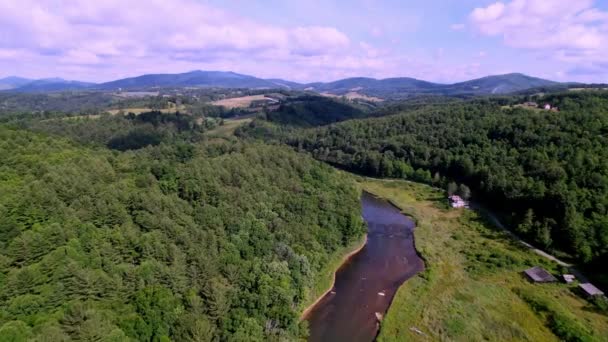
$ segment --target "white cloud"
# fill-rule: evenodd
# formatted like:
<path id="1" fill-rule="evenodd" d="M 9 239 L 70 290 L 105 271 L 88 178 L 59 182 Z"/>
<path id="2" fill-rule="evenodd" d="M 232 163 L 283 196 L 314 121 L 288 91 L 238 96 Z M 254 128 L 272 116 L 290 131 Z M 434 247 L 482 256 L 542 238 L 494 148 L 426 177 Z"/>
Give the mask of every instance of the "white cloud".
<path id="1" fill-rule="evenodd" d="M 500 36 L 506 45 L 513 47 L 540 51 L 552 57 L 564 60 L 568 59 L 559 56 L 570 56 L 569 59 L 577 62 L 591 62 L 603 60 L 608 57 L 608 13 L 595 8 L 593 0 L 554 0 L 550 1 L 542 0 L 514 0 L 505 3 L 497 2 L 486 7 L 474 9 L 470 15 L 470 22 L 480 34 L 490 36 Z"/>
<path id="2" fill-rule="evenodd" d="M 0 21 L 2 25 L 0 58 L 15 57 L 27 54 L 38 63 L 56 66 L 59 74 L 69 66 L 97 66 L 115 70 L 114 75 L 122 70 L 134 71 L 132 65 L 138 63 L 148 71 L 159 70 L 167 60 L 177 59 L 196 68 L 218 66 L 234 69 L 234 64 L 243 60 L 255 60 L 269 64 L 277 58 L 288 58 L 296 59 L 351 53 L 349 37 L 334 27 L 324 26 L 302 26 L 286 27 L 261 23 L 215 8 L 197 0 L 151 0 L 144 3 L 138 0 L 79 1 L 75 0 L 21 0 L 17 1 L 0 1 Z M 106 73 L 105 77 L 115 77 Z"/>
<path id="3" fill-rule="evenodd" d="M 460 31 L 464 30 L 466 26 L 465 25 L 461 23 L 456 23 L 458 24 L 452 24 L 450 27 L 451 30 L 454 31 Z"/>

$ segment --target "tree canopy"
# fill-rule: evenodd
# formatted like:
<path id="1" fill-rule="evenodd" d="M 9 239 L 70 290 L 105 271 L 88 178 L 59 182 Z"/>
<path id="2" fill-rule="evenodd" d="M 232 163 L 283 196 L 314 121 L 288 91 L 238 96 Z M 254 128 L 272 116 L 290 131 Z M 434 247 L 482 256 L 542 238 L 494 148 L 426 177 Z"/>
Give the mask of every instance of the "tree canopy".
<path id="1" fill-rule="evenodd" d="M 209 341 L 213 340 L 250 341 L 286 340 L 307 334 L 299 325 L 297 310 L 332 252 L 350 243 L 364 232 L 357 192 L 353 184 L 327 166 L 282 147 L 253 144 L 231 143 L 209 147 L 199 144 L 184 145 L 177 140 L 166 140 L 134 150 L 110 150 L 101 144 L 84 146 L 75 140 L 0 126 L 0 270 L 0 332 L 17 340 L 88 340 Z"/>

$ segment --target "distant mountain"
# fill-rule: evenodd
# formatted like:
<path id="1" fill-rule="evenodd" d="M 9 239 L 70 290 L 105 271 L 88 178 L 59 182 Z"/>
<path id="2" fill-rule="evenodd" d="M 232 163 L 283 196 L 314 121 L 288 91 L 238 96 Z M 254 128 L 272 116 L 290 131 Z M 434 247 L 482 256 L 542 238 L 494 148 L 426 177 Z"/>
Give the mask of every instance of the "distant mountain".
<path id="1" fill-rule="evenodd" d="M 296 89 L 300 89 L 302 86 L 302 84 L 295 82 L 285 80 L 281 79 L 266 79 L 266 81 L 270 82 L 275 85 L 275 88 Z"/>
<path id="2" fill-rule="evenodd" d="M 305 89 L 336 94 L 343 94 L 351 91 L 355 91 L 368 95 L 387 98 L 388 97 L 428 94 L 443 95 L 468 95 L 501 94 L 511 93 L 533 88 L 558 86 L 560 83 L 515 73 L 503 75 L 490 76 L 453 84 L 440 84 L 409 78 L 397 78 L 377 79 L 360 77 L 356 78 L 351 78 L 325 83 L 312 83 L 301 86 Z"/>
<path id="3" fill-rule="evenodd" d="M 464 82 L 457 83 L 444 87 L 448 92 L 459 93 L 484 94 L 503 94 L 516 92 L 532 88 L 558 86 L 560 83 L 530 76 L 519 73 L 512 73 L 509 74 L 489 76 Z"/>
<path id="4" fill-rule="evenodd" d="M 232 72 L 214 71 L 193 71 L 191 72 L 176 74 L 149 74 L 131 78 L 127 78 L 96 85 L 95 88 L 102 89 L 116 89 L 120 88 L 124 89 L 135 88 L 164 87 L 182 87 L 186 86 L 197 87 L 245 88 L 288 88 L 271 80 L 266 80 L 247 75 L 240 74 Z"/>
<path id="5" fill-rule="evenodd" d="M 28 83 L 34 81 L 30 79 L 13 76 L 10 76 L 5 78 L 0 79 L 0 90 L 12 89 L 17 88 Z"/>
<path id="6" fill-rule="evenodd" d="M 305 89 L 313 90 L 321 92 L 342 93 L 353 91 L 360 91 L 365 92 L 370 91 L 377 92 L 381 91 L 402 92 L 426 90 L 433 90 L 442 85 L 406 77 L 398 78 L 377 79 L 362 77 L 349 78 L 327 83 L 314 83 L 306 84 L 302 86 Z"/>
<path id="7" fill-rule="evenodd" d="M 55 92 L 60 91 L 79 90 L 86 89 L 94 85 L 93 83 L 82 82 L 78 81 L 65 80 L 60 78 L 48 78 L 46 79 L 34 80 L 26 83 L 18 87 L 10 90 L 20 92 Z"/>
<path id="8" fill-rule="evenodd" d="M 329 93 L 339 95 L 354 92 L 377 97 L 391 99 L 407 98 L 413 95 L 431 95 L 460 96 L 515 93 L 533 89 L 558 90 L 567 88 L 572 85 L 567 83 L 560 83 L 516 73 L 501 75 L 489 76 L 468 81 L 451 84 L 440 84 L 406 77 L 379 79 L 364 77 L 348 78 L 331 82 L 319 82 L 303 84 L 281 79 L 263 79 L 248 75 L 222 71 L 192 71 L 187 73 L 171 74 L 150 74 L 98 84 L 74 81 L 67 81 L 59 78 L 32 80 L 16 77 L 11 77 L 0 79 L 0 90 L 16 92 L 51 92 L 88 89 L 93 90 L 141 90 L 153 87 L 208 87 L 265 89 L 308 90 L 320 93 Z"/>

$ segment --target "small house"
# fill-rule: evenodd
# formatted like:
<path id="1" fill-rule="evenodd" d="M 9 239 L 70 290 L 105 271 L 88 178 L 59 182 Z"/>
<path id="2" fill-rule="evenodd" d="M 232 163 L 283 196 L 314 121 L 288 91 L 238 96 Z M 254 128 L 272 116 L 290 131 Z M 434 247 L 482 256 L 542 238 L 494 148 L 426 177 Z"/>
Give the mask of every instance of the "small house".
<path id="1" fill-rule="evenodd" d="M 450 205 L 454 208 L 460 208 L 467 207 L 467 205 L 466 201 L 461 198 L 460 196 L 456 195 L 451 195 L 453 196 L 449 196 Z"/>
<path id="2" fill-rule="evenodd" d="M 552 108 L 550 104 L 545 104 L 544 107 L 545 110 L 551 110 L 551 108 Z"/>
<path id="3" fill-rule="evenodd" d="M 571 274 L 564 274 L 563 276 L 563 280 L 568 284 L 570 284 L 575 280 L 575 276 Z"/>
<path id="4" fill-rule="evenodd" d="M 579 285 L 579 287 L 587 297 L 603 296 L 604 294 L 603 292 L 592 284 L 590 283 L 583 283 Z"/>
<path id="5" fill-rule="evenodd" d="M 524 271 L 525 275 L 533 282 L 537 283 L 541 283 L 556 282 L 557 280 L 554 276 L 544 269 L 538 266 L 536 266 L 531 268 Z"/>

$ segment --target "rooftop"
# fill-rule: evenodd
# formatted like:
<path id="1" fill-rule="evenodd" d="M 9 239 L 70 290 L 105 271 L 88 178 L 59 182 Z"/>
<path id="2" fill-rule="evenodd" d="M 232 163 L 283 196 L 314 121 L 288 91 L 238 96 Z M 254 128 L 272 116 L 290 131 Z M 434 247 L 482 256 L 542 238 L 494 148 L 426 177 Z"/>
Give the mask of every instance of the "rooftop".
<path id="1" fill-rule="evenodd" d="M 547 271 L 539 266 L 536 266 L 531 268 L 524 271 L 524 272 L 532 281 L 537 282 L 553 282 L 557 281 L 557 279 Z"/>
<path id="2" fill-rule="evenodd" d="M 600 295 L 604 295 L 604 293 L 599 289 L 592 284 L 590 283 L 583 283 L 578 286 L 585 292 L 585 293 L 591 296 Z"/>

